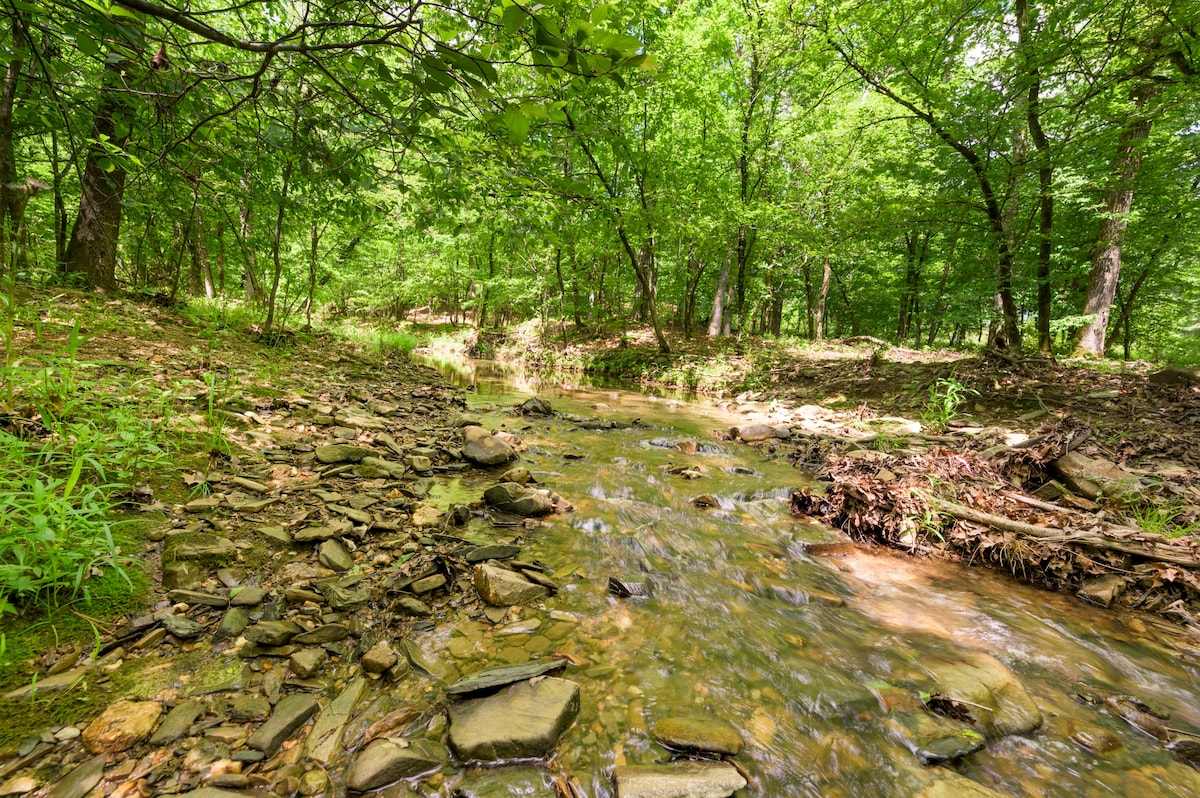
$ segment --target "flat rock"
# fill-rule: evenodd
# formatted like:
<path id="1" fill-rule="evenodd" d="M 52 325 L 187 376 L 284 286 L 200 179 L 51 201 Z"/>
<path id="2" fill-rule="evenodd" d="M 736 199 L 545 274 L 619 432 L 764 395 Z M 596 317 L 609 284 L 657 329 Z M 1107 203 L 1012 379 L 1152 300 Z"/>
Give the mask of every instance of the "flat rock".
<path id="1" fill-rule="evenodd" d="M 289 659 L 289 667 L 292 673 L 298 678 L 305 679 L 315 676 L 320 671 L 328 656 L 327 652 L 321 648 L 306 648 L 292 654 Z"/>
<path id="2" fill-rule="evenodd" d="M 270 757 L 276 754 L 284 742 L 318 710 L 318 702 L 312 695 L 292 694 L 280 699 L 269 719 L 248 738 L 246 745 L 260 751 Z"/>
<path id="3" fill-rule="evenodd" d="M 163 626 L 168 633 L 180 639 L 188 639 L 196 637 L 202 633 L 204 628 L 201 624 L 185 616 L 172 614 L 164 617 L 162 621 Z"/>
<path id="4" fill-rule="evenodd" d="M 1140 479 L 1134 474 L 1109 461 L 1091 458 L 1076 452 L 1069 452 L 1050 464 L 1070 490 L 1089 499 L 1096 499 L 1102 496 L 1118 496 L 1142 490 L 1144 486 Z"/>
<path id="5" fill-rule="evenodd" d="M 620 766 L 615 769 L 614 774 L 618 798 L 727 798 L 746 786 L 746 781 L 732 765 L 723 762 L 701 761 L 680 761 L 663 765 Z"/>
<path id="6" fill-rule="evenodd" d="M 543 757 L 553 749 L 560 735 L 570 726 L 579 713 L 580 690 L 574 682 L 554 677 L 546 676 L 505 686 L 493 695 L 484 698 L 466 699 L 452 704 L 449 710 L 450 727 L 449 734 L 450 745 L 461 759 L 493 761 L 506 759 Z"/>
<path id="7" fill-rule="evenodd" d="M 230 606 L 237 607 L 247 607 L 256 606 L 264 601 L 267 596 L 267 591 L 258 587 L 239 587 L 231 590 L 230 599 Z"/>
<path id="8" fill-rule="evenodd" d="M 982 750 L 985 744 L 984 738 L 969 724 L 919 710 L 911 713 L 899 713 L 894 717 L 892 729 L 923 765 L 932 765 L 955 760 Z"/>
<path id="9" fill-rule="evenodd" d="M 304 632 L 303 628 L 291 621 L 261 621 L 247 628 L 243 634 L 248 641 L 264 646 L 279 646 L 286 645 L 296 636 Z"/>
<path id="10" fill-rule="evenodd" d="M 330 539 L 322 542 L 318 549 L 318 561 L 323 565 L 332 570 L 342 572 L 350 570 L 354 564 L 353 556 L 349 551 L 339 540 Z"/>
<path id="11" fill-rule="evenodd" d="M 120 700 L 111 705 L 87 726 L 82 736 L 84 748 L 94 754 L 122 752 L 149 738 L 162 715 L 162 704 L 154 701 L 139 701 Z"/>
<path id="12" fill-rule="evenodd" d="M 457 787 L 455 794 L 456 798 L 513 798 L 518 795 L 524 798 L 556 798 L 559 794 L 554 787 L 552 774 L 548 771 L 525 767 L 526 768 L 504 768 L 492 771 L 467 779 Z"/>
<path id="13" fill-rule="evenodd" d="M 1075 596 L 1091 603 L 1104 607 L 1108 607 L 1123 594 L 1129 581 L 1126 576 L 1119 574 L 1107 574 L 1099 577 L 1087 579 Z"/>
<path id="14" fill-rule="evenodd" d="M 1005 798 L 1005 794 L 995 791 L 967 778 L 955 775 L 948 775 L 944 778 L 940 778 L 920 792 L 913 798 Z"/>
<path id="15" fill-rule="evenodd" d="M 418 617 L 427 617 L 432 615 L 432 610 L 428 605 L 417 599 L 406 597 L 402 597 L 397 600 L 394 608 L 397 614 Z"/>
<path id="16" fill-rule="evenodd" d="M 369 600 L 369 596 L 366 592 L 345 587 L 331 582 L 320 586 L 321 591 L 330 607 L 336 611 L 345 611 L 354 610 L 366 605 Z"/>
<path id="17" fill-rule="evenodd" d="M 965 702 L 959 705 L 991 739 L 1013 734 L 1031 733 L 1042 725 L 1043 715 L 1010 669 L 994 658 L 984 654 L 969 654 L 960 663 L 931 663 L 926 666 L 932 676 L 937 694 L 949 700 Z"/>
<path id="18" fill-rule="evenodd" d="M 503 482 L 485 490 L 484 499 L 487 504 L 503 512 L 523 517 L 529 517 L 548 514 L 553 511 L 553 503 L 545 492 L 531 490 L 514 482 Z"/>
<path id="19" fill-rule="evenodd" d="M 369 791 L 384 786 L 400 779 L 413 777 L 438 767 L 450 758 L 448 752 L 441 744 L 425 740 L 409 741 L 381 738 L 373 741 L 360 752 L 346 774 L 346 788 L 355 791 Z"/>
<path id="20" fill-rule="evenodd" d="M 517 557 L 521 552 L 521 547 L 513 545 L 492 544 L 479 546 L 466 552 L 465 558 L 468 563 L 479 563 L 490 559 L 501 560 Z"/>
<path id="21" fill-rule="evenodd" d="M 408 588 L 418 595 L 432 592 L 443 587 L 447 584 L 447 578 L 442 574 L 435 574 L 418 580 L 410 585 Z"/>
<path id="22" fill-rule="evenodd" d="M 398 660 L 398 655 L 386 641 L 380 641 L 363 654 L 360 663 L 365 671 L 376 674 L 383 673 L 395 665 Z"/>
<path id="23" fill-rule="evenodd" d="M 73 769 L 57 782 L 53 788 L 46 793 L 46 798 L 82 798 L 90 793 L 100 782 L 103 776 L 104 768 L 107 757 L 102 754 L 85 761 Z"/>
<path id="24" fill-rule="evenodd" d="M 516 572 L 486 564 L 476 565 L 473 577 L 473 584 L 482 599 L 487 603 L 494 606 L 511 606 L 535 601 L 548 595 L 549 591 L 546 587 L 532 582 Z"/>
<path id="25" fill-rule="evenodd" d="M 713 717 L 676 716 L 664 718 L 654 723 L 651 729 L 651 734 L 654 739 L 668 747 L 681 750 L 713 753 L 723 755 L 735 756 L 743 750 L 744 742 L 738 729 L 726 721 Z"/>
<path id="26" fill-rule="evenodd" d="M 350 463 L 359 463 L 366 457 L 375 455 L 374 450 L 349 444 L 330 444 L 316 447 L 316 456 L 318 461 L 323 464 Z"/>
<path id="27" fill-rule="evenodd" d="M 250 623 L 250 613 L 246 607 L 231 607 L 224 615 L 214 635 L 215 639 L 235 638 L 241 635 Z"/>
<path id="28" fill-rule="evenodd" d="M 463 458 L 478 465 L 487 466 L 495 466 L 504 464 L 516 458 L 516 453 L 512 446 L 479 426 L 468 426 L 463 428 L 463 436 L 464 442 L 462 450 Z"/>
<path id="29" fill-rule="evenodd" d="M 496 688 L 563 670 L 567 664 L 566 660 L 546 658 L 523 663 L 493 667 L 469 674 L 449 686 L 446 692 L 452 695 L 463 695 Z"/>
<path id="30" fill-rule="evenodd" d="M 349 629 L 345 625 L 333 623 L 335 624 L 325 624 L 317 627 L 310 632 L 299 634 L 292 638 L 291 642 L 300 646 L 321 645 L 346 639 L 349 635 Z"/>
<path id="31" fill-rule="evenodd" d="M 325 541 L 338 537 L 348 531 L 349 525 L 344 526 L 338 524 L 334 525 L 316 525 L 297 530 L 294 535 L 294 543 L 309 543 Z"/>
<path id="32" fill-rule="evenodd" d="M 333 763 L 340 755 L 343 749 L 342 742 L 342 733 L 351 716 L 355 711 L 367 688 L 367 680 L 360 678 L 355 678 L 318 715 L 305 741 L 305 752 L 308 757 L 327 766 Z"/>
<path id="33" fill-rule="evenodd" d="M 745 442 L 755 442 L 777 438 L 784 439 L 789 437 L 791 433 L 790 428 L 778 428 L 760 424 L 747 425 L 730 429 L 732 436 Z"/>
<path id="34" fill-rule="evenodd" d="M 167 559 L 173 562 L 184 561 L 223 562 L 236 558 L 237 553 L 237 547 L 232 541 L 224 537 L 203 533 L 196 533 L 189 536 L 184 540 L 170 547 Z"/>
<path id="35" fill-rule="evenodd" d="M 189 700 L 180 703 L 170 711 L 150 740 L 151 745 L 161 746 L 174 741 L 186 735 L 191 726 L 205 711 L 207 706 L 203 701 Z"/>

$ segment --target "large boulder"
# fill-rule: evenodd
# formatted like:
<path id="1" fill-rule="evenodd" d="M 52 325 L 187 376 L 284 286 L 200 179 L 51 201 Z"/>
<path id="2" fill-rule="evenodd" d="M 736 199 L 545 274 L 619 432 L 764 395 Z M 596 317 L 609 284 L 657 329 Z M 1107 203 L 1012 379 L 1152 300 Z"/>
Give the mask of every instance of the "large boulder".
<path id="1" fill-rule="evenodd" d="M 552 751 L 559 737 L 574 721 L 579 712 L 580 689 L 573 681 L 547 676 L 510 685 L 487 697 L 463 700 L 451 705 L 449 712 L 449 742 L 458 757 L 464 760 L 495 761 L 499 760 L 543 757 Z"/>
<path id="2" fill-rule="evenodd" d="M 487 430 L 478 426 L 468 426 L 463 428 L 464 445 L 462 451 L 463 457 L 467 460 L 478 465 L 487 466 L 493 466 L 502 465 L 516 458 L 516 453 L 511 445 L 497 437 Z"/>
<path id="3" fill-rule="evenodd" d="M 543 515 L 553 512 L 554 506 L 547 492 L 532 490 L 514 482 L 503 482 L 488 489 L 483 496 L 487 504 L 503 512 L 523 517 Z"/>

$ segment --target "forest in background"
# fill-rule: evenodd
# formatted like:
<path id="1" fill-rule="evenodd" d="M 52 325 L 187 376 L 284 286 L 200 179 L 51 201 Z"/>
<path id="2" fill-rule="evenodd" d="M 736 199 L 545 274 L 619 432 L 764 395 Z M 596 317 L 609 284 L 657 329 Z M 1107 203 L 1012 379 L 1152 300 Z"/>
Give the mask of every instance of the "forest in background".
<path id="1" fill-rule="evenodd" d="M 555 319 L 588 331 L 648 324 L 664 352 L 676 337 L 754 335 L 810 338 L 870 335 L 914 347 L 983 343 L 1032 351 L 1200 361 L 1200 83 L 1200 6 L 1168 0 L 833 2 L 813 6 L 769 0 L 683 0 L 677 3 L 520 3 L 242 2 L 116 0 L 2 0 L 4 82 L 0 94 L 0 252 L 10 308 L 17 283 L 70 285 L 245 302 L 267 332 L 341 314 L 400 321 L 418 314 L 486 326 Z"/>

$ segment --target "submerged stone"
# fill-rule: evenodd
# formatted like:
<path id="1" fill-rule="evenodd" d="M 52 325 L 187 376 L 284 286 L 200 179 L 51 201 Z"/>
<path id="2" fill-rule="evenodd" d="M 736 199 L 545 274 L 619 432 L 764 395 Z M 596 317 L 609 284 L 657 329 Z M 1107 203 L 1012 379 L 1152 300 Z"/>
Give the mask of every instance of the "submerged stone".
<path id="1" fill-rule="evenodd" d="M 532 582 L 516 572 L 486 564 L 476 566 L 473 578 L 473 584 L 482 599 L 487 603 L 494 606 L 511 606 L 535 601 L 548 595 L 549 591 L 546 587 Z"/>
<path id="2" fill-rule="evenodd" d="M 488 697 L 463 700 L 451 705 L 449 712 L 450 724 L 449 737 L 451 746 L 460 759 L 493 761 L 497 760 L 542 757 L 552 751 L 559 737 L 575 719 L 579 711 L 580 689 L 574 682 L 554 677 L 544 677 L 531 681 L 524 681 L 509 685 Z"/>
<path id="3" fill-rule="evenodd" d="M 318 711 L 318 703 L 312 695 L 295 694 L 286 696 L 279 700 L 270 718 L 250 736 L 246 743 L 249 747 L 262 751 L 269 757 L 276 754 L 284 742 L 301 726 Z"/>
<path id="4" fill-rule="evenodd" d="M 463 695 L 496 688 L 564 670 L 567 664 L 566 660 L 548 658 L 528 662 L 489 668 L 469 674 L 448 687 L 447 693 L 453 695 Z"/>
<path id="5" fill-rule="evenodd" d="M 744 744 L 741 734 L 736 727 L 721 718 L 712 717 L 677 716 L 665 718 L 654 723 L 651 729 L 651 735 L 659 742 L 668 747 L 677 749 L 735 756 L 743 750 Z"/>
<path id="6" fill-rule="evenodd" d="M 663 765 L 619 766 L 613 771 L 618 798 L 727 798 L 746 786 L 746 781 L 733 766 L 723 762 L 703 761 L 681 761 Z"/>
<path id="7" fill-rule="evenodd" d="M 405 741 L 381 738 L 373 741 L 362 750 L 346 773 L 346 788 L 355 791 L 367 791 L 377 789 L 400 779 L 414 777 L 438 767 L 449 758 L 446 750 L 441 744 L 429 741 Z"/>

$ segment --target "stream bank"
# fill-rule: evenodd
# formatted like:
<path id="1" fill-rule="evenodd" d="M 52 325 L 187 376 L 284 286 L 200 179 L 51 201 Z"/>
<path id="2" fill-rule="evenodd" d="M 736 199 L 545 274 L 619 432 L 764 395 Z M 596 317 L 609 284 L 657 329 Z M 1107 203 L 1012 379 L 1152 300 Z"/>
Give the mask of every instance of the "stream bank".
<path id="1" fill-rule="evenodd" d="M 200 495 L 162 506 L 163 525 L 141 554 L 164 588 L 155 606 L 107 632 L 95 659 L 66 649 L 44 652 L 34 687 L 76 690 L 109 679 L 115 687 L 104 706 L 43 730 L 0 760 L 0 782 L 9 794 L 74 798 L 104 795 L 337 795 L 379 788 L 391 796 L 766 795 L 1171 795 L 1200 790 L 1187 736 L 1200 726 L 1192 698 L 1198 665 L 1185 637 L 1138 617 L 1108 613 L 980 571 L 863 548 L 828 528 L 793 517 L 787 503 L 804 477 L 788 454 L 826 439 L 770 433 L 792 409 L 752 399 L 713 404 L 580 386 L 523 388 L 480 381 L 465 393 L 423 366 L 324 356 L 301 382 L 270 395 L 229 397 L 233 455 L 182 476 Z M 808 425 L 843 421 L 810 408 Z M 38 702 L 37 689 L 6 702 Z"/>

